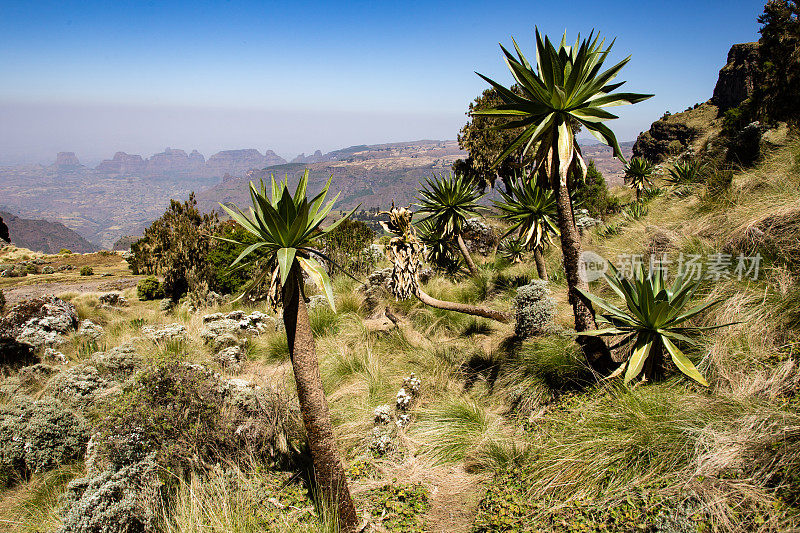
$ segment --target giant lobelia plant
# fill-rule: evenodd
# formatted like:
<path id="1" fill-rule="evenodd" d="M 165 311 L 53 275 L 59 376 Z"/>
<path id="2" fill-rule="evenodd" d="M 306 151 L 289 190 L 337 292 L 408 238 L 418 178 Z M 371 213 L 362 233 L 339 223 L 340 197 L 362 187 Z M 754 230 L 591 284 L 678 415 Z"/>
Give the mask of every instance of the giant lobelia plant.
<path id="1" fill-rule="evenodd" d="M 617 371 L 625 371 L 625 384 L 640 376 L 650 382 L 664 376 L 665 352 L 681 372 L 703 385 L 708 387 L 708 383 L 688 357 L 679 349 L 676 343 L 696 344 L 695 336 L 704 331 L 724 327 L 730 324 L 703 327 L 692 325 L 690 321 L 705 311 L 719 304 L 722 300 L 714 300 L 686 309 L 702 282 L 702 278 L 693 279 L 685 273 L 679 274 L 671 285 L 666 282 L 664 270 L 658 267 L 646 274 L 642 265 L 633 270 L 633 278 L 629 280 L 622 276 L 614 266 L 609 263 L 611 275 L 606 274 L 606 280 L 613 291 L 623 299 L 625 307 L 616 306 L 606 300 L 580 289 L 583 295 L 603 310 L 602 319 L 608 327 L 583 334 L 601 336 L 623 336 L 620 345 L 633 342 L 633 349 L 629 359 Z"/>
<path id="2" fill-rule="evenodd" d="M 252 203 L 247 213 L 219 204 L 233 219 L 256 238 L 256 242 L 246 247 L 231 265 L 235 266 L 252 255 L 265 260 L 268 266 L 255 282 L 263 281 L 269 275 L 271 280 L 269 294 L 274 306 L 281 300 L 290 355 L 296 380 L 298 397 L 311 451 L 316 478 L 321 488 L 326 504 L 335 508 L 341 530 L 349 532 L 356 531 L 358 518 L 351 498 L 336 442 L 327 401 L 321 380 L 312 331 L 303 293 L 303 271 L 321 288 L 334 311 L 335 305 L 330 280 L 325 270 L 314 256 L 323 256 L 318 250 L 320 237 L 331 231 L 352 214 L 352 212 L 323 229 L 322 225 L 338 196 L 325 203 L 331 179 L 320 193 L 310 200 L 306 196 L 308 173 L 306 169 L 293 195 L 288 190 L 288 179 L 277 184 L 273 176 L 269 195 L 262 179 L 259 188 L 251 182 L 249 186 Z"/>
<path id="3" fill-rule="evenodd" d="M 472 276 L 478 276 L 478 270 L 468 250 L 461 234 L 466 221 L 469 217 L 478 216 L 484 208 L 477 203 L 484 195 L 477 190 L 472 180 L 461 174 L 451 174 L 426 180 L 425 184 L 419 192 L 418 202 L 419 212 L 427 215 L 420 222 L 431 221 L 438 232 L 444 236 L 455 241 Z"/>
<path id="4" fill-rule="evenodd" d="M 523 128 L 520 134 L 495 161 L 495 167 L 522 146 L 524 153 L 534 153 L 533 176 L 540 176 L 554 191 L 558 212 L 558 218 L 565 272 L 577 331 L 582 332 L 596 329 L 595 319 L 588 301 L 578 289 L 588 287 L 579 275 L 581 243 L 575 223 L 568 185 L 568 175 L 580 180 L 585 176 L 586 166 L 575 138 L 574 125 L 579 124 L 602 142 L 612 147 L 614 156 L 625 161 L 614 133 L 604 122 L 618 117 L 605 108 L 636 103 L 651 97 L 646 94 L 615 92 L 624 82 L 614 83 L 615 79 L 630 57 L 605 70 L 603 66 L 614 43 L 604 48 L 605 41 L 591 33 L 588 39 L 577 38 L 573 46 L 567 45 L 565 34 L 557 49 L 546 36 L 543 40 L 536 28 L 535 32 L 537 52 L 535 67 L 528 61 L 514 40 L 515 56 L 501 45 L 507 65 L 521 91 L 521 95 L 480 74 L 499 94 L 504 103 L 490 109 L 472 110 L 473 115 L 498 116 L 510 119 L 501 128 Z M 589 337 L 577 337 L 594 369 L 602 373 L 609 372 L 614 365 L 605 344 Z"/>
<path id="5" fill-rule="evenodd" d="M 558 234 L 556 219 L 557 212 L 555 199 L 551 190 L 542 187 L 533 180 L 523 178 L 508 182 L 508 192 L 499 191 L 503 201 L 493 201 L 496 208 L 500 211 L 499 218 L 512 224 L 502 238 L 517 232 L 519 241 L 523 246 L 533 250 L 538 274 L 543 281 L 548 279 L 543 253 L 545 246 L 551 243 L 551 236 Z"/>

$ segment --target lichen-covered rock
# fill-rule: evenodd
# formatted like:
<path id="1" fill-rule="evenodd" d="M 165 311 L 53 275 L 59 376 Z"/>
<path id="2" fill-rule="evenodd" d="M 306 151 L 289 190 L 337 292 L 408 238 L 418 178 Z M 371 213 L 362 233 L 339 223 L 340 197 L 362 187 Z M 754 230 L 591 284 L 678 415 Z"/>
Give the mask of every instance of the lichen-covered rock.
<path id="1" fill-rule="evenodd" d="M 154 456 L 150 455 L 141 461 L 115 469 L 108 469 L 94 476 L 76 480 L 70 483 L 67 489 L 64 522 L 58 533 L 156 533 L 157 528 L 161 483 L 158 476 L 159 467 L 154 460 Z"/>
<path id="2" fill-rule="evenodd" d="M 594 226 L 600 225 L 604 222 L 600 219 L 591 217 L 587 209 L 578 209 L 575 214 L 575 224 L 577 228 L 582 229 L 586 229 L 590 228 Z"/>
<path id="3" fill-rule="evenodd" d="M 464 224 L 461 235 L 469 251 L 484 254 L 491 253 L 498 243 L 498 238 L 494 231 L 486 222 L 479 218 L 470 218 Z"/>
<path id="4" fill-rule="evenodd" d="M 110 306 L 117 306 L 122 307 L 128 305 L 127 299 L 123 297 L 121 293 L 117 292 L 110 292 L 101 295 L 97 298 L 101 303 Z"/>
<path id="5" fill-rule="evenodd" d="M 515 334 L 518 338 L 523 339 L 534 335 L 538 335 L 552 331 L 555 326 L 555 315 L 556 307 L 555 300 L 550 297 L 550 292 L 547 281 L 541 280 L 534 280 L 529 284 L 518 288 L 515 303 L 515 315 L 516 319 Z"/>
<path id="6" fill-rule="evenodd" d="M 161 326 L 146 326 L 142 328 L 142 333 L 148 338 L 156 343 L 165 342 L 186 342 L 188 339 L 188 333 L 186 327 L 181 324 L 175 323 Z"/>
<path id="7" fill-rule="evenodd" d="M 61 336 L 77 328 L 78 324 L 78 316 L 72 304 L 52 296 L 47 296 L 26 301 L 16 305 L 0 320 L 0 344 L 8 344 L 13 340 L 36 347 L 49 346 L 57 344 L 63 340 Z"/>
<path id="8" fill-rule="evenodd" d="M 42 360 L 47 363 L 56 364 L 66 364 L 67 360 L 66 356 L 62 353 L 50 347 L 45 347 L 42 353 Z"/>

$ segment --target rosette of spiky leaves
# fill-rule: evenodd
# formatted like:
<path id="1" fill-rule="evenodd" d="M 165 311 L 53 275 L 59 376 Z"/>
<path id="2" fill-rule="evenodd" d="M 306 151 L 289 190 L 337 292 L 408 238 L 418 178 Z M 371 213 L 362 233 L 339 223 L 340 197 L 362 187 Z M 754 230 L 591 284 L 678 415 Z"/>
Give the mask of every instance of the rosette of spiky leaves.
<path id="1" fill-rule="evenodd" d="M 614 132 L 602 122 L 618 118 L 604 108 L 636 103 L 654 96 L 635 93 L 612 93 L 625 82 L 612 83 L 631 56 L 601 72 L 613 44 L 604 49 L 605 40 L 601 40 L 592 32 L 586 40 L 578 36 L 573 46 L 568 46 L 564 35 L 557 49 L 547 36 L 543 40 L 536 27 L 535 32 L 537 52 L 536 68 L 531 65 L 513 39 L 516 56 L 501 45 L 508 66 L 522 93 L 518 94 L 489 78 L 478 74 L 497 90 L 504 103 L 492 109 L 474 110 L 472 115 L 505 116 L 512 119 L 501 128 L 525 128 L 522 132 L 495 161 L 494 167 L 519 148 L 523 147 L 523 154 L 533 152 L 535 162 L 534 173 L 543 167 L 550 179 L 560 179 L 563 185 L 570 170 L 580 177 L 585 176 L 586 166 L 574 138 L 573 123 L 578 123 L 604 144 L 612 147 L 614 156 L 625 161 Z"/>
<path id="2" fill-rule="evenodd" d="M 698 182 L 702 180 L 702 176 L 706 166 L 699 160 L 693 161 L 684 161 L 675 163 L 669 170 L 669 175 L 663 179 L 665 182 L 673 186 L 679 186 Z"/>
<path id="3" fill-rule="evenodd" d="M 492 201 L 500 213 L 497 217 L 510 223 L 512 227 L 500 238 L 504 238 L 516 232 L 521 245 L 530 249 L 543 249 L 545 245 L 551 243 L 551 236 L 559 234 L 556 221 L 557 211 L 555 197 L 552 190 L 540 186 L 533 180 L 523 178 L 514 180 L 508 184 L 508 192 L 499 191 L 504 201 Z"/>
<path id="4" fill-rule="evenodd" d="M 635 269 L 631 281 L 621 276 L 616 268 L 609 262 L 610 272 L 606 274 L 607 283 L 624 301 L 625 307 L 618 307 L 582 289 L 577 289 L 603 311 L 602 320 L 609 326 L 598 330 L 581 332 L 581 335 L 610 336 L 624 335 L 622 344 L 634 342 L 630 358 L 619 370 L 625 369 L 624 381 L 628 383 L 641 374 L 649 357 L 662 358 L 665 350 L 680 371 L 699 383 L 708 386 L 707 382 L 694 365 L 677 346 L 676 342 L 691 345 L 697 345 L 696 337 L 701 332 L 729 325 L 699 327 L 687 325 L 690 320 L 722 301 L 715 300 L 686 309 L 702 282 L 701 278 L 695 279 L 682 273 L 678 275 L 670 287 L 667 283 L 663 269 L 655 269 L 648 274 L 642 265 Z"/>
<path id="5" fill-rule="evenodd" d="M 501 243 L 499 248 L 502 257 L 511 263 L 518 263 L 522 261 L 525 249 L 525 245 L 520 238 L 505 238 Z"/>
<path id="6" fill-rule="evenodd" d="M 623 214 L 624 217 L 629 220 L 632 221 L 638 220 L 648 214 L 649 210 L 647 206 L 644 202 L 640 201 L 636 201 L 628 205 L 625 210 Z"/>
<path id="7" fill-rule="evenodd" d="M 419 192 L 417 205 L 420 213 L 427 214 L 421 221 L 432 221 L 436 228 L 447 237 L 457 236 L 461 231 L 466 220 L 471 217 L 480 216 L 480 212 L 485 209 L 477 203 L 485 195 L 476 189 L 474 181 L 460 174 L 451 173 L 447 176 L 426 178 L 424 186 Z"/>
<path id="8" fill-rule="evenodd" d="M 459 251 L 454 248 L 452 239 L 437 230 L 434 224 L 431 220 L 425 220 L 415 224 L 419 240 L 424 244 L 426 259 L 435 267 L 448 273 L 456 273 L 462 268 Z"/>
<path id="9" fill-rule="evenodd" d="M 645 158 L 639 157 L 634 157 L 624 166 L 624 180 L 628 185 L 636 194 L 637 200 L 641 198 L 642 194 L 648 187 L 652 186 L 652 181 L 649 179 L 653 172 L 653 164 Z"/>
<path id="10" fill-rule="evenodd" d="M 390 211 L 382 214 L 388 214 L 389 220 L 380 222 L 381 226 L 387 231 L 395 234 L 387 246 L 387 252 L 388 258 L 393 265 L 392 276 L 389 283 L 389 287 L 395 297 L 402 300 L 416 295 L 418 291 L 418 271 L 423 249 L 423 245 L 416 236 L 415 230 L 412 224 L 412 212 L 407 208 L 396 208 L 393 203 Z"/>
<path id="11" fill-rule="evenodd" d="M 318 250 L 319 246 L 318 238 L 336 228 L 340 223 L 351 215 L 353 211 L 323 229 L 322 223 L 330 212 L 338 196 L 325 203 L 332 177 L 319 194 L 309 200 L 306 194 L 308 179 L 308 169 L 301 178 L 293 195 L 289 192 L 288 179 L 278 182 L 271 177 L 271 193 L 267 192 L 266 184 L 261 179 L 258 187 L 250 181 L 249 188 L 252 203 L 246 215 L 236 206 L 232 209 L 225 205 L 219 204 L 236 222 L 257 238 L 257 242 L 246 247 L 230 266 L 235 267 L 251 256 L 267 259 L 267 267 L 249 285 L 258 285 L 271 275 L 269 295 L 273 306 L 277 305 L 282 288 L 295 262 L 319 286 L 335 311 L 335 305 L 330 280 L 326 271 L 313 255 L 324 257 Z"/>

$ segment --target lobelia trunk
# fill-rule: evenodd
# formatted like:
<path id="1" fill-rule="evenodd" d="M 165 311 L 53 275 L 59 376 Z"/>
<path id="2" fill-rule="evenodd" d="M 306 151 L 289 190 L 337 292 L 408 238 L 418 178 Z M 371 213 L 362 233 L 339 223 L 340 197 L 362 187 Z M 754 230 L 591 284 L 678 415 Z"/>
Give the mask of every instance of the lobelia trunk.
<path id="1" fill-rule="evenodd" d="M 421 302 L 429 306 L 445 310 L 454 311 L 466 314 L 492 319 L 504 323 L 510 322 L 511 318 L 508 314 L 483 307 L 467 304 L 445 301 L 434 298 L 426 293 L 421 288 L 417 288 L 417 296 Z"/>
<path id="2" fill-rule="evenodd" d="M 540 279 L 547 281 L 548 279 L 544 258 L 540 247 L 534 248 L 534 259 L 536 266 L 538 275 Z"/>
<path id="3" fill-rule="evenodd" d="M 574 215 L 566 179 L 562 180 L 553 163 L 551 172 L 555 174 L 551 180 L 555 191 L 559 227 L 566 281 L 567 281 L 569 301 L 573 308 L 576 332 L 588 331 L 597 329 L 593 311 L 588 300 L 578 292 L 576 288 L 588 289 L 588 284 L 580 279 L 579 272 L 581 249 L 580 237 L 574 221 Z M 591 367 L 601 375 L 609 375 L 617 365 L 611 357 L 610 351 L 603 340 L 594 336 L 578 336 L 577 341 L 582 348 Z"/>
<path id="4" fill-rule="evenodd" d="M 460 251 L 464 258 L 470 272 L 473 277 L 478 277 L 478 270 L 460 233 L 457 236 L 457 244 Z"/>
<path id="5" fill-rule="evenodd" d="M 310 322 L 300 284 L 301 276 L 297 262 L 295 262 L 283 290 L 284 321 L 300 406 L 312 456 L 316 480 L 320 487 L 326 504 L 337 509 L 339 525 L 342 532 L 351 533 L 356 531 L 358 524 L 358 517 L 350 495 L 343 467 L 339 459 L 339 452 L 321 379 Z"/>

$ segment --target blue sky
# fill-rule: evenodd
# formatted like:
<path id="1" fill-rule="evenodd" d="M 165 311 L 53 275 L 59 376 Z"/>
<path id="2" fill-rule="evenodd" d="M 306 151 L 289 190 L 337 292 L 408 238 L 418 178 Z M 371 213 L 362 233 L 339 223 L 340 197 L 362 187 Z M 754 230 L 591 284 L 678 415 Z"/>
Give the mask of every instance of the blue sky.
<path id="1" fill-rule="evenodd" d="M 677 111 L 709 98 L 730 44 L 758 39 L 756 19 L 764 4 L 759 1 L 581 2 L 285 2 L 12 2 L 0 0 L 0 162 L 47 159 L 57 150 L 74 151 L 85 160 L 99 159 L 119 150 L 147 155 L 168 146 L 202 150 L 207 156 L 220 149 L 245 147 L 270 148 L 287 157 L 319 148 L 326 151 L 348 145 L 429 138 L 455 138 L 468 104 L 486 85 L 473 70 L 510 84 L 511 78 L 502 61 L 498 42 L 509 43 L 512 35 L 533 57 L 533 26 L 555 37 L 567 29 L 569 39 L 595 28 L 616 41 L 613 58 L 634 57 L 621 73 L 628 90 L 655 93 L 656 97 L 644 103 L 620 109 L 620 119 L 610 124 L 621 140 L 631 140 L 666 110 Z"/>

